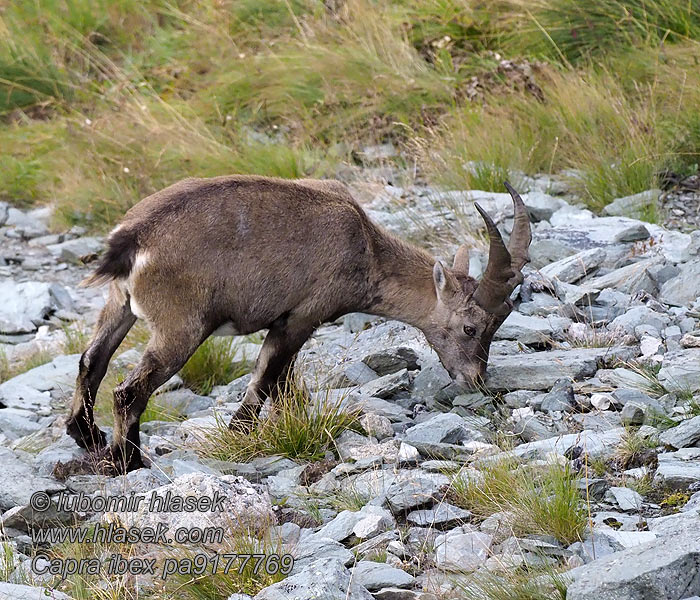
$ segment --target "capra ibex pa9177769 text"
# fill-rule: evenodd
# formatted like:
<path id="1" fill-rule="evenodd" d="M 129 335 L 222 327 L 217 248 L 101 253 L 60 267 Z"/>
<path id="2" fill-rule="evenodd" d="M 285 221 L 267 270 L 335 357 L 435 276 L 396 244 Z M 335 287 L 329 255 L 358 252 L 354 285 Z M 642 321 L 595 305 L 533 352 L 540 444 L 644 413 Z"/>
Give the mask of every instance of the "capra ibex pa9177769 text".
<path id="1" fill-rule="evenodd" d="M 320 180 L 285 180 L 253 176 L 229 176 L 206 179 L 186 179 L 152 195 L 133 206 L 109 236 L 107 250 L 94 274 L 85 281 L 86 285 L 110 284 L 109 295 L 88 348 L 82 356 L 67 431 L 82 446 L 90 450 L 105 447 L 105 437 L 93 418 L 93 402 L 111 357 L 137 318 L 146 320 L 152 335 L 139 364 L 114 391 L 115 435 L 107 456 L 117 472 L 142 467 L 139 445 L 139 419 L 153 391 L 177 372 L 211 333 L 244 334 L 269 329 L 235 422 L 248 423 L 256 417 L 265 398 L 274 397 L 279 384 L 285 380 L 298 350 L 320 324 L 350 312 L 365 312 L 403 321 L 421 329 L 454 379 L 469 386 L 484 376 L 492 336 L 512 310 L 511 293 L 522 280 L 521 268 L 527 261 L 531 235 L 528 215 L 520 196 L 506 183 L 515 207 L 513 231 L 507 248 L 490 216 L 477 205 L 490 237 L 489 261 L 480 282 L 468 275 L 468 248 L 460 246 L 451 269 L 417 247 L 398 238 L 373 223 L 341 182 Z"/>

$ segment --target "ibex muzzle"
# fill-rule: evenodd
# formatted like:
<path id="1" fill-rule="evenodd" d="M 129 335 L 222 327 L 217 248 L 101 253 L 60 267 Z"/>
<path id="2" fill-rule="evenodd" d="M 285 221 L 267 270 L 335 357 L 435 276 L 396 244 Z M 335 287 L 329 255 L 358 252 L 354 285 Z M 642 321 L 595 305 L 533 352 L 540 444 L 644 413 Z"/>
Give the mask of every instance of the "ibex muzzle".
<path id="1" fill-rule="evenodd" d="M 531 236 L 528 216 L 519 195 L 506 183 L 515 205 L 515 221 L 508 249 L 490 217 L 477 205 L 490 235 L 489 263 L 480 282 L 468 276 L 468 250 L 461 246 L 451 269 L 436 261 L 426 252 L 394 236 L 372 222 L 341 182 L 309 180 L 292 181 L 250 176 L 184 180 L 145 199 L 131 208 L 109 238 L 107 251 L 86 285 L 110 284 L 110 292 L 87 351 L 82 355 L 68 432 L 85 449 L 103 448 L 106 439 L 93 420 L 93 402 L 111 357 L 137 318 L 144 319 L 153 333 L 140 363 L 114 391 L 115 434 L 108 456 L 116 471 L 131 470 L 142 466 L 139 444 L 139 419 L 153 391 L 178 371 L 204 340 L 217 330 L 240 335 L 268 329 L 240 410 L 232 423 L 252 422 L 266 397 L 274 398 L 293 365 L 293 358 L 318 325 L 350 312 L 365 312 L 401 320 L 421 329 L 453 377 L 470 386 L 483 377 L 492 336 L 512 309 L 510 294 L 521 281 Z"/>

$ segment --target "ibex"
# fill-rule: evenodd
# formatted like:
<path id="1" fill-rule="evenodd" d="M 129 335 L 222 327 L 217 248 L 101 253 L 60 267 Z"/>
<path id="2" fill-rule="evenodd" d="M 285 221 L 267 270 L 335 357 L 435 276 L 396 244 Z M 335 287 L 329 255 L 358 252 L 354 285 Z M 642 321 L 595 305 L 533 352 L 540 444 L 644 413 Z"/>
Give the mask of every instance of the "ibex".
<path id="1" fill-rule="evenodd" d="M 231 423 L 252 423 L 266 397 L 274 398 L 279 385 L 287 376 L 297 352 L 320 324 L 350 312 L 363 312 L 400 320 L 421 329 L 454 379 L 469 386 L 484 376 L 492 336 L 514 307 L 509 296 L 523 278 L 521 270 L 527 259 L 531 235 L 528 215 L 520 196 L 506 183 L 515 205 L 514 224 L 508 249 L 490 216 L 477 204 L 490 236 L 489 262 L 479 283 L 468 275 L 468 248 L 460 246 L 451 268 L 373 223 L 340 181 L 286 180 L 253 176 L 230 176 L 207 179 L 186 179 L 148 197 L 131 208 L 109 237 L 107 249 L 94 273 L 82 283 L 88 285 L 110 284 L 108 300 L 98 319 L 92 340 L 82 357 L 67 432 L 87 450 L 103 449 L 114 471 L 132 470 L 143 466 L 139 445 L 139 419 L 153 391 L 179 370 L 203 341 L 214 332 L 241 335 L 268 329 L 241 406 Z M 111 448 L 105 448 L 105 437 L 93 419 L 93 402 L 111 357 L 138 317 L 144 319 L 153 334 L 139 364 L 114 391 L 114 434 Z"/>

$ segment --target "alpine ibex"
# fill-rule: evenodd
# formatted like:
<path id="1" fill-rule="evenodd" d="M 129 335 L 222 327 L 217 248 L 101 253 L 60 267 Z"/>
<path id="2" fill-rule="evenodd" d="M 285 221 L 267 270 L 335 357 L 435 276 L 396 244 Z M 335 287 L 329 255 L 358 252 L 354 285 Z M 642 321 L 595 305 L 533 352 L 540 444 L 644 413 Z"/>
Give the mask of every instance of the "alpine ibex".
<path id="1" fill-rule="evenodd" d="M 139 364 L 114 391 L 115 426 L 112 446 L 104 451 L 117 470 L 142 467 L 139 445 L 139 419 L 152 392 L 181 368 L 200 344 L 214 332 L 243 335 L 268 329 L 240 410 L 232 422 L 250 423 L 258 413 L 265 397 L 272 397 L 292 366 L 295 355 L 319 324 L 358 311 L 401 320 L 421 329 L 451 375 L 463 384 L 472 384 L 484 374 L 492 336 L 513 308 L 509 295 L 522 280 L 521 268 L 527 261 L 531 236 L 528 215 L 520 196 L 506 183 L 515 205 L 514 227 L 507 249 L 492 219 L 477 205 L 491 238 L 488 265 L 479 283 L 468 275 L 468 248 L 460 246 L 451 268 L 373 223 L 341 182 L 314 180 L 285 180 L 253 176 L 228 176 L 208 179 L 186 179 L 148 197 L 131 208 L 109 237 L 108 248 L 96 270 L 83 285 L 110 284 L 109 297 L 100 315 L 90 345 L 82 357 L 67 431 L 81 446 L 91 450 L 105 447 L 105 437 L 93 419 L 93 402 L 111 357 L 137 318 L 144 319 L 153 333 Z"/>

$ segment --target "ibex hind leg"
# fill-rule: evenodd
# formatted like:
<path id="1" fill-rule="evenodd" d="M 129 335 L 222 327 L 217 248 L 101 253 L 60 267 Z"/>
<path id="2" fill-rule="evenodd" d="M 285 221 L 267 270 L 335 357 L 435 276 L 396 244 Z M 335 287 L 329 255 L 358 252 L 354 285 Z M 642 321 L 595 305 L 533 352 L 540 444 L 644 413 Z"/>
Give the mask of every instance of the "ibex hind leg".
<path id="1" fill-rule="evenodd" d="M 107 461 L 101 470 L 111 473 L 121 473 L 131 471 L 144 466 L 141 457 L 139 428 L 140 418 L 152 393 L 161 385 L 178 372 L 205 338 L 204 327 L 193 326 L 185 329 L 160 329 L 156 327 L 140 362 L 121 384 L 114 389 L 114 434 L 112 444 L 106 457 Z"/>
<path id="2" fill-rule="evenodd" d="M 136 320 L 129 306 L 128 298 L 113 283 L 107 302 L 100 314 L 89 346 L 80 358 L 78 375 L 69 418 L 67 424 L 67 432 L 81 447 L 91 450 L 105 445 L 105 435 L 94 422 L 93 407 L 99 386 L 105 375 L 110 359 Z"/>
<path id="3" fill-rule="evenodd" d="M 229 428 L 243 431 L 250 430 L 254 424 L 265 398 L 270 397 L 274 400 L 287 383 L 289 375 L 293 367 L 294 357 L 315 329 L 305 321 L 297 322 L 291 317 L 273 324 L 266 337 L 256 362 L 252 378 L 240 407 L 232 417 Z"/>

